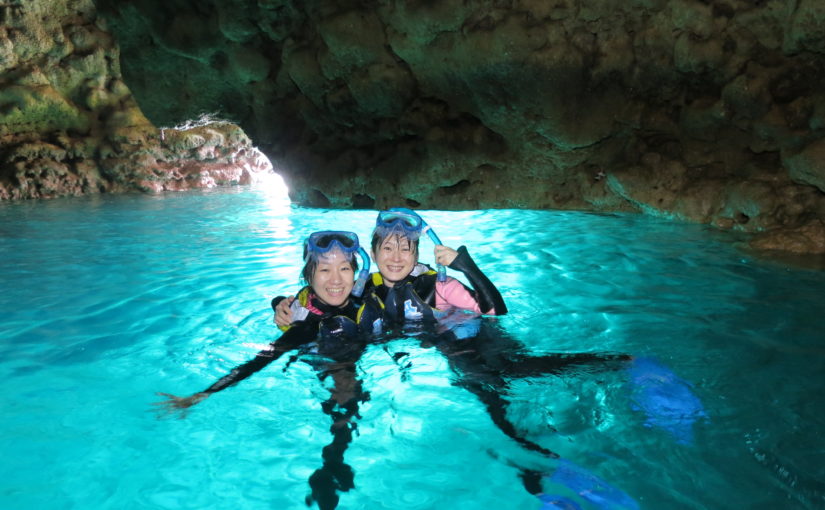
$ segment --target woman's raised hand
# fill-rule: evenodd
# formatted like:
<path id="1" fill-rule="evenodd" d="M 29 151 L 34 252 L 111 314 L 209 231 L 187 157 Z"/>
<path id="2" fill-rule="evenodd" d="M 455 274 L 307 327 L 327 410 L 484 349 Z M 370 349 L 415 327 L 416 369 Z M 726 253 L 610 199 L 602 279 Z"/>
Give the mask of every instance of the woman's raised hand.
<path id="1" fill-rule="evenodd" d="M 436 245 L 434 250 L 435 258 L 436 263 L 445 266 L 449 266 L 458 255 L 457 251 L 451 248 L 444 245 Z"/>

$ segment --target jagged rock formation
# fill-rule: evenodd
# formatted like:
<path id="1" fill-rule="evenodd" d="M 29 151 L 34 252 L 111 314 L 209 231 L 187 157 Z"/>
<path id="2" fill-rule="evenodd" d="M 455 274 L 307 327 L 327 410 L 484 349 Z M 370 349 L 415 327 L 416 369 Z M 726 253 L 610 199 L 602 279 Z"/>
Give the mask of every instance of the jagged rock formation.
<path id="1" fill-rule="evenodd" d="M 146 119 L 121 78 L 118 48 L 91 1 L 40 1 L 0 0 L 0 170 L 0 199 L 43 198 L 91 193 L 136 190 L 154 191 L 213 186 L 218 183 L 247 183 L 271 167 L 238 126 L 225 122 L 202 123 L 183 129 L 159 130 Z"/>
<path id="2" fill-rule="evenodd" d="M 120 43 L 124 77 L 146 116 L 158 125 L 174 124 L 204 112 L 217 112 L 237 122 L 275 163 L 299 203 L 331 207 L 381 207 L 400 204 L 428 208 L 523 207 L 639 211 L 759 233 L 758 246 L 801 251 L 820 251 L 825 213 L 825 94 L 818 85 L 825 76 L 825 8 L 816 0 L 630 0 L 623 2 L 580 0 L 414 0 L 402 2 L 391 0 L 138 0 L 131 3 L 97 0 L 96 5 Z"/>

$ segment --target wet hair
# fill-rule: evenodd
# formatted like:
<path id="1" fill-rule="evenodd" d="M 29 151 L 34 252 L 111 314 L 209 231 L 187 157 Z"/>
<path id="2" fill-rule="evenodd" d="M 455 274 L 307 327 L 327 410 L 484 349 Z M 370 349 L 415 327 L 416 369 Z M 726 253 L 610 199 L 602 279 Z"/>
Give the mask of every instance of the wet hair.
<path id="1" fill-rule="evenodd" d="M 377 253 L 379 248 L 388 237 L 396 236 L 409 240 L 410 246 L 416 254 L 418 253 L 419 239 L 412 240 L 408 237 L 404 236 L 398 232 L 394 231 L 387 236 L 383 237 L 377 233 L 373 233 L 371 244 L 371 248 L 373 253 Z"/>
<path id="2" fill-rule="evenodd" d="M 313 275 L 319 263 L 318 257 L 313 256 L 307 257 L 307 250 L 305 246 L 304 251 L 305 264 L 301 272 L 301 277 L 306 285 L 311 285 Z M 348 258 L 347 260 L 351 266 L 354 274 L 358 271 L 358 259 L 356 251 L 349 254 L 345 254 Z"/>

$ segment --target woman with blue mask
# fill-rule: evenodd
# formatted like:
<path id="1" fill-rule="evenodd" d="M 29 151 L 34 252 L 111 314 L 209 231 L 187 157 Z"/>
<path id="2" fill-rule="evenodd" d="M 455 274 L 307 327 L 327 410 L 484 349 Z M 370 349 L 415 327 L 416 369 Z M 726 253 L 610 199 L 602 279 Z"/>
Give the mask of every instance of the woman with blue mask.
<path id="1" fill-rule="evenodd" d="M 185 416 L 189 408 L 216 393 L 245 379 L 290 351 L 297 351 L 290 362 L 308 354 L 304 359 L 318 370 L 318 377 L 323 381 L 330 377 L 333 381 L 330 399 L 322 403 L 322 410 L 332 417 L 333 442 L 323 449 L 324 465 L 310 477 L 311 497 L 323 509 L 336 508 L 339 492 L 353 488 L 354 472 L 344 461 L 343 455 L 350 442 L 356 425 L 353 419 L 358 417 L 358 405 L 369 398 L 356 374 L 355 366 L 365 347 L 364 337 L 358 333 L 356 321 L 360 302 L 352 292 L 362 286 L 368 274 L 369 261 L 355 233 L 338 231 L 314 232 L 304 243 L 304 266 L 301 274 L 307 285 L 299 293 L 293 304 L 294 323 L 281 329 L 285 332 L 266 349 L 262 350 L 251 360 L 237 367 L 204 390 L 186 397 L 180 397 L 166 393 L 158 393 L 167 399 L 155 404 L 160 415 L 179 413 L 181 417 Z M 357 280 L 354 276 L 358 270 L 358 254 L 363 259 L 366 269 Z M 273 308 L 279 301 L 273 300 Z"/>
<path id="2" fill-rule="evenodd" d="M 443 245 L 431 227 L 416 212 L 402 208 L 394 208 L 379 212 L 371 241 L 371 251 L 379 271 L 371 275 L 366 285 L 359 317 L 360 329 L 375 333 L 399 327 L 404 331 L 415 328 L 420 332 L 438 333 L 422 336 L 422 341 L 444 353 L 457 377 L 456 384 L 472 392 L 483 402 L 495 424 L 507 435 L 525 447 L 551 457 L 556 455 L 519 434 L 506 415 L 508 379 L 555 374 L 577 365 L 630 359 L 624 355 L 585 353 L 534 356 L 527 352 L 522 344 L 508 335 L 495 324 L 473 319 L 474 314 L 461 314 L 459 310 L 488 315 L 502 315 L 507 313 L 507 308 L 499 291 L 477 266 L 464 246 L 456 250 Z M 436 271 L 418 261 L 420 238 L 427 235 L 435 246 Z M 276 308 L 276 323 L 283 327 L 291 323 L 290 298 L 282 301 Z M 463 272 L 472 288 L 444 274 L 444 266 Z"/>
<path id="3" fill-rule="evenodd" d="M 455 375 L 454 384 L 473 393 L 485 407 L 494 424 L 506 435 L 525 448 L 553 459 L 558 455 L 526 437 L 507 416 L 509 386 L 512 379 L 548 375 L 558 375 L 572 368 L 597 364 L 609 369 L 621 368 L 631 357 L 623 354 L 571 353 L 534 356 L 493 321 L 474 320 L 475 328 L 457 327 L 472 324 L 459 320 L 468 314 L 450 315 L 450 310 L 462 310 L 485 315 L 505 315 L 507 308 L 499 291 L 477 266 L 464 245 L 455 250 L 443 245 L 431 227 L 416 213 L 408 209 L 397 208 L 381 211 L 378 215 L 371 242 L 372 255 L 380 272 L 373 274 L 365 289 L 363 306 L 358 316 L 363 324 L 373 320 L 385 329 L 390 328 L 439 324 L 438 335 L 421 335 L 422 344 L 434 346 L 444 355 Z M 626 496 L 600 480 L 595 483 L 592 475 L 583 470 L 556 470 L 555 475 L 567 485 L 587 493 L 595 492 L 607 503 L 626 502 Z M 543 473 L 527 468 L 519 468 L 523 485 L 530 494 L 544 497 L 545 508 L 574 508 L 555 496 L 542 494 L 541 481 L 546 477 Z M 418 262 L 419 242 L 425 233 L 433 243 L 437 270 Z M 463 273 L 472 288 L 468 288 L 456 280 L 445 275 L 445 266 Z M 395 352 L 392 357 L 397 363 L 406 357 L 406 353 Z M 407 359 L 398 365 L 408 368 L 413 361 Z"/>
<path id="4" fill-rule="evenodd" d="M 464 245 L 455 250 L 442 244 L 432 228 L 416 212 L 403 208 L 393 208 L 378 213 L 371 243 L 372 255 L 380 272 L 372 275 L 367 295 L 381 308 L 384 320 L 396 324 L 437 317 L 439 313 L 452 309 L 459 309 L 487 315 L 503 315 L 507 313 L 507 308 L 499 291 L 477 266 Z M 418 261 L 420 239 L 426 234 L 433 241 L 437 272 Z M 459 281 L 446 275 L 444 267 L 462 272 L 473 288 L 468 288 Z"/>

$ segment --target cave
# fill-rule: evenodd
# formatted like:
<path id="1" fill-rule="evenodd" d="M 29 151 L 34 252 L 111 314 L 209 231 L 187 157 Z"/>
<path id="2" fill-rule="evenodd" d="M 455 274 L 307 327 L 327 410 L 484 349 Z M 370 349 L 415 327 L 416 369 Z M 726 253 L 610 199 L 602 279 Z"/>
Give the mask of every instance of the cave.
<path id="1" fill-rule="evenodd" d="M 733 0 L 636 0 L 616 5 L 575 1 L 307 1 L 90 1 L 26 2 L 10 0 L 1 8 L 0 151 L 0 198 L 8 200 L 141 190 L 147 192 L 250 183 L 272 168 L 285 179 L 294 203 L 333 208 L 384 208 L 399 205 L 448 210 L 501 208 L 633 211 L 751 233 L 755 247 L 812 253 L 825 253 L 825 96 L 818 85 L 825 75 L 824 9 L 811 0 L 787 4 Z"/>

